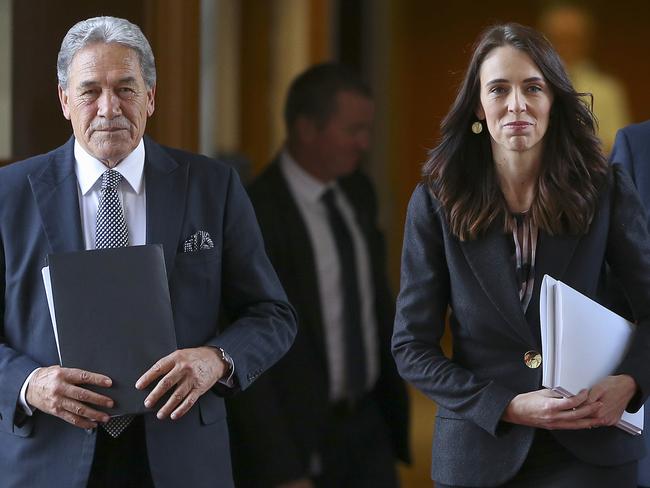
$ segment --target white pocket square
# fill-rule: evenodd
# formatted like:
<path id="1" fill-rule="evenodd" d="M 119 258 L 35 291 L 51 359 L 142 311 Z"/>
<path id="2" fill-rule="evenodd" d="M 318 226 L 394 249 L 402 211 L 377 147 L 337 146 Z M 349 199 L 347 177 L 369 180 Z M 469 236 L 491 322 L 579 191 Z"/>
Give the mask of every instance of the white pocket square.
<path id="1" fill-rule="evenodd" d="M 184 252 L 193 252 L 210 249 L 214 247 L 214 245 L 209 233 L 207 231 L 199 230 L 191 236 L 184 242 L 183 249 Z"/>

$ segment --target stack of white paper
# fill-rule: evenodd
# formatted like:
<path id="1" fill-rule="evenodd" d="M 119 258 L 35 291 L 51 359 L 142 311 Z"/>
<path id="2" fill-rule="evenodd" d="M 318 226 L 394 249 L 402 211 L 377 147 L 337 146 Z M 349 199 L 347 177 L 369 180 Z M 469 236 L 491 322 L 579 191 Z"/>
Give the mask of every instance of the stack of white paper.
<path id="1" fill-rule="evenodd" d="M 624 357 L 634 333 L 635 325 L 563 283 L 545 275 L 542 283 L 540 301 L 540 316 L 543 362 L 543 386 L 552 389 L 565 397 L 573 396 L 583 389 L 592 387 L 606 376 L 613 373 Z M 639 411 L 633 414 L 625 411 L 617 426 L 625 431 L 637 435 L 643 431 L 643 406 Z"/>

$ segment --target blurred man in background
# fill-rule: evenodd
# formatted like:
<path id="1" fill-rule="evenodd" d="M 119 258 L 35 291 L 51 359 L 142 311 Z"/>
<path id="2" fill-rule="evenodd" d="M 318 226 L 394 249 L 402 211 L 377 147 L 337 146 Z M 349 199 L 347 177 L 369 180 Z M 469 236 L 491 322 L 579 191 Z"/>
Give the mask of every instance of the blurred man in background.
<path id="1" fill-rule="evenodd" d="M 239 487 L 393 487 L 397 486 L 396 460 L 408 461 L 408 406 L 405 388 L 398 376 L 389 349 L 395 303 L 387 285 L 384 242 L 377 225 L 377 201 L 369 179 L 359 171 L 359 163 L 369 147 L 374 108 L 369 89 L 353 73 L 333 63 L 311 67 L 292 82 L 285 105 L 286 143 L 277 157 L 248 189 L 263 233 L 268 254 L 299 317 L 299 330 L 292 350 L 248 392 L 233 401 L 231 417 L 235 478 Z"/>
<path id="2" fill-rule="evenodd" d="M 598 122 L 598 133 L 603 145 L 603 149 L 606 154 L 611 150 L 616 132 L 620 128 L 630 123 L 629 106 L 624 87 L 621 82 L 614 77 L 600 70 L 593 61 L 592 56 L 597 32 L 594 18 L 588 10 L 578 5 L 569 2 L 556 4 L 543 12 L 540 21 L 540 30 L 545 33 L 562 58 L 575 88 L 579 92 L 591 93 L 593 97 L 593 110 Z"/>

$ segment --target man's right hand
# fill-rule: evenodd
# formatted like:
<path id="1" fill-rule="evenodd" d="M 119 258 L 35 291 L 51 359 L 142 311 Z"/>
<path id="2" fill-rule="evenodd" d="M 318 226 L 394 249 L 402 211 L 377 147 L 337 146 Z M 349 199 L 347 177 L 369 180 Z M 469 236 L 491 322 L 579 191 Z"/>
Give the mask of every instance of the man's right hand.
<path id="1" fill-rule="evenodd" d="M 107 376 L 78 369 L 64 368 L 57 366 L 51 366 L 38 369 L 27 386 L 26 399 L 29 405 L 41 411 L 58 417 L 75 426 L 82 428 L 97 428 L 97 422 L 106 422 L 111 418 L 107 413 L 94 409 L 90 405 L 109 408 L 113 406 L 113 401 L 108 397 L 77 386 L 82 384 L 110 387 L 112 383 L 111 379 Z"/>

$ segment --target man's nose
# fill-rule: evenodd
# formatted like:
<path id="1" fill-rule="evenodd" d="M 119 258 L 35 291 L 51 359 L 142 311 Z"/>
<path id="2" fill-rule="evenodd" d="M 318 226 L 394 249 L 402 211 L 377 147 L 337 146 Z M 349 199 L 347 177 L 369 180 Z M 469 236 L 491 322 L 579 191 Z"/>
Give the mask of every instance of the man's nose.
<path id="1" fill-rule="evenodd" d="M 120 99 L 116 94 L 108 90 L 104 90 L 100 96 L 98 100 L 98 115 L 104 117 L 111 119 L 120 115 L 121 115 Z"/>

